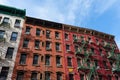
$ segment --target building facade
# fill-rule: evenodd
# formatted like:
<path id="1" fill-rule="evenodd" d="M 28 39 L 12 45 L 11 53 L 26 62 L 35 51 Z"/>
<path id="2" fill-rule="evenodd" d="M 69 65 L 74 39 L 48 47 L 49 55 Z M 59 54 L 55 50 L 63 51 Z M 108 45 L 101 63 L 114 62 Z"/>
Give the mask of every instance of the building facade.
<path id="1" fill-rule="evenodd" d="M 97 31 L 84 28 L 76 27 L 68 25 L 63 25 L 64 39 L 64 48 L 65 64 L 66 80 L 119 80 L 120 78 L 120 53 L 118 48 L 114 40 L 114 36 L 103 33 Z"/>
<path id="2" fill-rule="evenodd" d="M 90 29 L 78 27 L 70 25 L 59 23 L 49 21 L 35 18 L 31 17 L 25 16 L 25 10 L 23 10 L 11 7 L 0 5 L 0 80 L 120 80 L 120 52 L 114 39 L 114 36 L 109 34 L 104 33 Z"/>
<path id="3" fill-rule="evenodd" d="M 23 10 L 11 7 L 0 5 L 0 80 L 11 80 L 12 72 L 13 72 L 14 64 L 16 57 L 17 52 L 19 43 L 20 42 L 20 38 L 23 25 L 25 16 L 25 10 Z"/>
<path id="4" fill-rule="evenodd" d="M 52 22 L 38 19 L 29 17 L 26 17 L 25 25 L 24 25 L 21 37 L 21 40 L 18 51 L 13 74 L 12 80 L 65 80 L 64 57 L 63 51 L 62 32 L 62 25 L 57 23 Z"/>

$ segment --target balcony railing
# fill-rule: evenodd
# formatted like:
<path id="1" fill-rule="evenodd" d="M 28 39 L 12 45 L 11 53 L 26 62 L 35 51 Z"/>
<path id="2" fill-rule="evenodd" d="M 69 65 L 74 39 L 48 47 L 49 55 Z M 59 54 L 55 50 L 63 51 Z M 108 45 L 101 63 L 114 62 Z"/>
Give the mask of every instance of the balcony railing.
<path id="1" fill-rule="evenodd" d="M 11 27 L 9 22 L 2 22 L 0 25 L 1 26 L 3 26 L 5 28 L 10 28 Z"/>

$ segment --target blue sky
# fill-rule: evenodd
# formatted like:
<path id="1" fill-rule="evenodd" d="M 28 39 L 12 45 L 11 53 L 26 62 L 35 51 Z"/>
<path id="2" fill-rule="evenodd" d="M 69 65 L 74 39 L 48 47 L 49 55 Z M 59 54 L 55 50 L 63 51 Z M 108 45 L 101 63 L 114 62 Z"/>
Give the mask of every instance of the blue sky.
<path id="1" fill-rule="evenodd" d="M 114 35 L 115 35 L 115 39 L 120 49 L 120 8 L 119 3 L 120 5 L 120 0 L 0 0 L 0 4 L 2 4 L 19 8 L 24 9 L 26 9 L 28 17 L 29 16 L 30 16 L 43 19 L 57 22 L 74 25 L 77 26 L 84 27 L 97 30 L 100 31 Z"/>

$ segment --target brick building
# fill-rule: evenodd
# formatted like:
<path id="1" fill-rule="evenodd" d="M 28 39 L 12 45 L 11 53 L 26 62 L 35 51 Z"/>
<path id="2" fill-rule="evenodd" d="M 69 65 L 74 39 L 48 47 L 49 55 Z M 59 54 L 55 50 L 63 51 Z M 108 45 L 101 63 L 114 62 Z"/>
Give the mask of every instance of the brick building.
<path id="1" fill-rule="evenodd" d="M 65 80 L 64 57 L 63 51 L 62 32 L 62 25 L 57 23 L 52 22 L 43 20 L 30 17 L 26 17 L 26 20 L 23 29 L 21 37 L 21 41 L 18 50 L 17 59 L 16 57 L 14 72 L 13 71 L 13 76 L 12 80 L 21 80 L 21 78 L 25 80 L 57 80 Z"/>
<path id="2" fill-rule="evenodd" d="M 78 27 L 70 25 L 39 19 L 31 17 L 25 16 L 25 11 L 23 10 L 18 9 L 10 7 L 0 5 L 0 53 L 1 51 L 0 60 L 0 80 L 120 80 L 120 53 L 116 43 L 113 35 L 108 34 L 94 30 L 85 28 Z M 4 26 L 3 23 L 7 23 Z M 25 17 L 25 22 L 24 20 Z"/>

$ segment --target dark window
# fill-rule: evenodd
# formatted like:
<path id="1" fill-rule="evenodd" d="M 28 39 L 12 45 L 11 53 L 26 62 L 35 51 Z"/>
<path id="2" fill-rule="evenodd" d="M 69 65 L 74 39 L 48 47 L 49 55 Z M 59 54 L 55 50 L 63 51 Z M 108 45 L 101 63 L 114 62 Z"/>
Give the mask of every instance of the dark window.
<path id="1" fill-rule="evenodd" d="M 25 39 L 23 42 L 23 47 L 26 47 L 27 49 L 29 41 L 30 40 Z"/>
<path id="2" fill-rule="evenodd" d="M 51 80 L 50 77 L 50 73 L 49 72 L 45 72 L 45 80 Z"/>
<path id="3" fill-rule="evenodd" d="M 36 72 L 32 72 L 31 76 L 31 80 L 37 80 L 37 73 Z"/>
<path id="4" fill-rule="evenodd" d="M 4 16 L 3 23 L 9 23 L 9 18 L 5 17 Z"/>
<path id="5" fill-rule="evenodd" d="M 51 56 L 47 55 L 45 57 L 45 65 L 50 65 L 50 57 Z"/>
<path id="6" fill-rule="evenodd" d="M 99 77 L 99 80 L 102 80 L 102 75 L 99 75 L 98 79 Z"/>
<path id="7" fill-rule="evenodd" d="M 12 32 L 11 39 L 9 40 L 13 41 L 16 41 L 17 39 L 18 33 L 16 32 Z"/>
<path id="8" fill-rule="evenodd" d="M 39 40 L 35 40 L 35 49 L 39 49 L 40 45 L 39 47 L 40 41 Z"/>
<path id="9" fill-rule="evenodd" d="M 106 70 L 107 68 L 106 61 L 103 61 L 104 67 Z"/>
<path id="10" fill-rule="evenodd" d="M 79 67 L 81 64 L 81 59 L 77 58 L 77 63 Z"/>
<path id="11" fill-rule="evenodd" d="M 33 57 L 33 65 L 37 65 L 38 63 L 39 55 L 35 54 Z"/>
<path id="12" fill-rule="evenodd" d="M 68 39 L 68 35 L 69 34 L 65 33 L 65 39 Z"/>
<path id="13" fill-rule="evenodd" d="M 91 48 L 91 50 L 94 54 L 94 48 Z"/>
<path id="14" fill-rule="evenodd" d="M 56 65 L 59 66 L 62 64 L 60 63 L 61 61 L 60 62 L 61 57 L 60 56 L 56 56 Z"/>
<path id="15" fill-rule="evenodd" d="M 59 32 L 55 32 L 55 38 L 58 39 L 59 39 Z"/>
<path id="16" fill-rule="evenodd" d="M 26 64 L 26 59 L 27 55 L 25 54 L 21 54 L 20 60 L 20 64 Z"/>
<path id="17" fill-rule="evenodd" d="M 69 80 L 74 80 L 74 75 L 73 74 L 69 74 Z"/>
<path id="18" fill-rule="evenodd" d="M 57 73 L 57 80 L 62 80 L 62 74 L 61 73 Z"/>
<path id="19" fill-rule="evenodd" d="M 50 31 L 48 30 L 46 30 L 46 38 L 50 38 Z"/>
<path id="20" fill-rule="evenodd" d="M 12 59 L 14 48 L 10 47 L 8 47 L 7 52 L 5 58 Z"/>
<path id="21" fill-rule="evenodd" d="M 72 62 L 70 57 L 68 57 L 67 60 L 68 66 L 72 66 Z"/>
<path id="22" fill-rule="evenodd" d="M 74 33 L 73 35 L 73 39 L 77 39 L 77 37 Z"/>
<path id="23" fill-rule="evenodd" d="M 5 31 L 1 31 L 0 29 L 0 39 L 3 39 L 5 34 Z"/>
<path id="24" fill-rule="evenodd" d="M 84 80 L 84 74 L 80 74 L 80 80 Z"/>
<path id="25" fill-rule="evenodd" d="M 37 28 L 36 31 L 36 36 L 40 36 L 41 30 Z"/>
<path id="26" fill-rule="evenodd" d="M 41 62 L 43 62 L 44 57 L 42 55 L 41 58 Z"/>
<path id="27" fill-rule="evenodd" d="M 112 78 L 109 74 L 108 76 L 108 80 L 112 80 Z"/>
<path id="28" fill-rule="evenodd" d="M 96 68 L 98 65 L 98 61 L 96 60 L 94 60 Z"/>
<path id="29" fill-rule="evenodd" d="M 116 80 L 120 79 L 119 78 L 116 74 L 115 79 Z"/>
<path id="30" fill-rule="evenodd" d="M 70 45 L 66 45 L 66 50 L 69 51 L 70 49 Z"/>
<path id="31" fill-rule="evenodd" d="M 17 72 L 17 76 L 16 80 L 24 80 L 24 72 Z"/>
<path id="32" fill-rule="evenodd" d="M 42 73 L 40 73 L 40 80 L 42 80 Z"/>
<path id="33" fill-rule="evenodd" d="M 2 67 L 0 74 L 0 80 L 7 80 L 8 73 L 9 71 L 9 67 Z"/>
<path id="34" fill-rule="evenodd" d="M 90 80 L 94 80 L 94 76 L 92 75 L 90 79 Z"/>
<path id="35" fill-rule="evenodd" d="M 75 51 L 78 51 L 78 46 L 75 46 Z"/>
<path id="36" fill-rule="evenodd" d="M 26 31 L 25 32 L 26 34 L 30 34 L 30 27 L 26 27 Z"/>
<path id="37" fill-rule="evenodd" d="M 56 51 L 59 51 L 60 49 L 60 43 L 56 43 Z"/>
<path id="38" fill-rule="evenodd" d="M 20 26 L 21 20 L 16 19 L 14 27 L 15 27 L 19 28 Z"/>
<path id="39" fill-rule="evenodd" d="M 51 43 L 48 41 L 46 41 L 46 50 L 50 50 L 51 49 L 50 46 Z"/>

